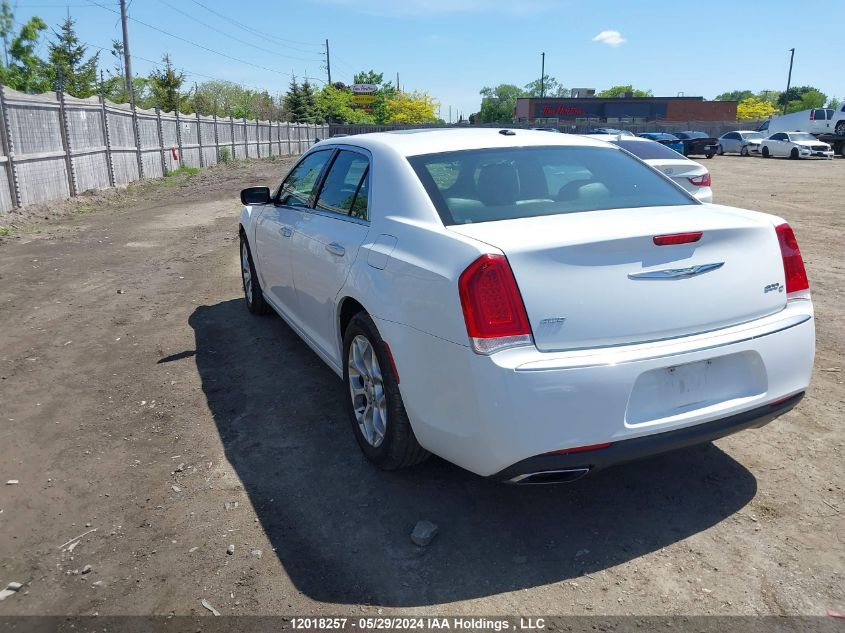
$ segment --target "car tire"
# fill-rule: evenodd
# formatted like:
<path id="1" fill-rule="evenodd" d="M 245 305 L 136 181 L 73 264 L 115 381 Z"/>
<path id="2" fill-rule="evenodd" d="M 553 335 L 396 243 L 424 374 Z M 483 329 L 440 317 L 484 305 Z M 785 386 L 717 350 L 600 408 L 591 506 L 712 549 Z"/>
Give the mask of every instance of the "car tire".
<path id="1" fill-rule="evenodd" d="M 724 156 L 724 152 L 725 153 L 722 145 L 720 144 L 717 152 L 720 156 Z"/>
<path id="2" fill-rule="evenodd" d="M 845 120 L 837 122 L 837 123 L 835 127 L 835 134 L 841 136 L 845 136 Z"/>
<path id="3" fill-rule="evenodd" d="M 245 301 L 250 312 L 257 315 L 265 315 L 271 313 L 271 308 L 265 301 L 262 290 L 259 283 L 249 245 L 245 236 L 242 232 L 240 235 L 240 248 L 242 280 Z"/>
<path id="4" fill-rule="evenodd" d="M 740 151 L 740 156 L 747 157 L 750 155 L 749 151 L 747 146 L 742 146 L 741 150 Z"/>
<path id="5" fill-rule="evenodd" d="M 790 159 L 798 159 L 799 157 L 799 152 L 797 148 L 793 148 L 790 152 Z"/>
<path id="6" fill-rule="evenodd" d="M 770 158 L 771 156 L 768 147 L 763 146 L 761 151 L 763 158 Z"/>
<path id="7" fill-rule="evenodd" d="M 402 400 L 392 362 L 387 348 L 370 316 L 364 312 L 359 312 L 350 321 L 343 335 L 343 377 L 347 392 L 347 407 L 354 434 L 362 451 L 369 460 L 385 470 L 393 470 L 407 467 L 420 463 L 429 457 L 430 453 L 420 446 L 413 431 Z M 371 406 L 381 399 L 383 403 Z"/>
<path id="8" fill-rule="evenodd" d="M 708 153 L 710 154 L 706 154 L 705 157 L 707 159 L 712 159 L 714 155 L 713 153 Z"/>

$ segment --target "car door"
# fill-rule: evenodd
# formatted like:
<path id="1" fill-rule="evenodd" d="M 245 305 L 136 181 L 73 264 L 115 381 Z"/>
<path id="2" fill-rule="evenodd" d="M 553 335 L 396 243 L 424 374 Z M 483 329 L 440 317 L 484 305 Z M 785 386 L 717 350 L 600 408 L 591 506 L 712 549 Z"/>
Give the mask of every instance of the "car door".
<path id="1" fill-rule="evenodd" d="M 789 153 L 789 147 L 788 138 L 785 133 L 776 133 L 770 137 L 768 145 L 770 152 L 773 156 L 787 156 Z"/>
<path id="2" fill-rule="evenodd" d="M 741 150 L 741 136 L 736 132 L 729 132 L 723 136 L 722 144 L 723 152 L 736 153 Z"/>
<path id="3" fill-rule="evenodd" d="M 332 361 L 339 363 L 340 356 L 339 339 L 336 327 L 336 298 L 345 281 L 369 230 L 369 155 L 362 150 L 342 148 L 333 157 L 315 198 L 314 208 L 304 214 L 297 225 L 293 240 L 293 280 L 297 297 L 298 322 L 307 337 Z"/>
<path id="4" fill-rule="evenodd" d="M 321 175 L 333 154 L 330 149 L 309 153 L 292 169 L 280 187 L 273 204 L 268 205 L 258 220 L 255 232 L 255 245 L 257 270 L 262 288 L 276 308 L 291 318 L 296 315 L 296 299 L 293 281 L 292 252 L 291 244 L 295 228 L 305 210 L 309 208 Z"/>

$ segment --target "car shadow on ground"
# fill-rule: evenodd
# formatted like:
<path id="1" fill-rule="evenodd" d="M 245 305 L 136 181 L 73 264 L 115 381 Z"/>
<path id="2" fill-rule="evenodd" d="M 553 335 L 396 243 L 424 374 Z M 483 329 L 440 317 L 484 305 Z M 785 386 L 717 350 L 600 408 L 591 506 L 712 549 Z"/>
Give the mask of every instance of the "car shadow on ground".
<path id="1" fill-rule="evenodd" d="M 278 317 L 254 318 L 240 299 L 197 308 L 188 320 L 196 336 L 196 361 L 205 394 L 228 458 L 240 478 L 278 558 L 297 589 L 316 601 L 351 604 L 360 603 L 397 607 L 423 606 L 481 597 L 554 583 L 621 564 L 701 532 L 736 512 L 755 496 L 757 482 L 749 471 L 711 443 L 632 465 L 618 467 L 566 486 L 518 487 L 484 480 L 434 457 L 421 466 L 398 472 L 381 472 L 364 460 L 356 444 L 345 413 L 343 383 Z M 419 548 L 408 537 L 418 519 L 436 522 L 441 532 L 428 548 Z"/>

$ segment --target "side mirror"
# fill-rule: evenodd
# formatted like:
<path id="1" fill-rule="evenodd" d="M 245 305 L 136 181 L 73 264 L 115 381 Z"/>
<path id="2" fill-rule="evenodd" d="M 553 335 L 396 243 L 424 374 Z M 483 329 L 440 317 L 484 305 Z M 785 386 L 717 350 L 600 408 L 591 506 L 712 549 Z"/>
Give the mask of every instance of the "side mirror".
<path id="1" fill-rule="evenodd" d="M 270 189 L 267 187 L 251 187 L 242 190 L 240 195 L 241 201 L 244 205 L 258 205 L 270 203 Z"/>

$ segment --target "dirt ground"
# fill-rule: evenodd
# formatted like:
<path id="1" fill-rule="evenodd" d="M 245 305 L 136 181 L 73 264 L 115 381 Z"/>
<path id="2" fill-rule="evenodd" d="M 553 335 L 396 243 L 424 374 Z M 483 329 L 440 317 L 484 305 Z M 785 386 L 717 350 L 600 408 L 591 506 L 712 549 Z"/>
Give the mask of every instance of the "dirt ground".
<path id="1" fill-rule="evenodd" d="M 716 202 L 777 213 L 792 222 L 807 262 L 817 311 L 818 350 L 812 388 L 797 409 L 763 429 L 747 431 L 715 443 L 608 471 L 569 486 L 522 488 L 485 481 L 437 459 L 405 472 L 384 473 L 369 466 L 358 450 L 343 410 L 341 383 L 279 318 L 253 318 L 241 300 L 236 237 L 237 191 L 248 184 L 276 184 L 285 170 L 285 161 L 238 165 L 71 202 L 64 217 L 31 217 L 0 245 L 0 589 L 13 580 L 25 586 L 0 604 L 0 614 L 204 614 L 203 599 L 224 614 L 775 614 L 823 614 L 829 609 L 845 611 L 843 454 L 845 318 L 842 309 L 845 161 L 801 162 L 725 156 L 702 162 L 712 171 Z M 421 518 L 435 522 L 441 532 L 427 549 L 413 545 L 408 534 Z"/>

